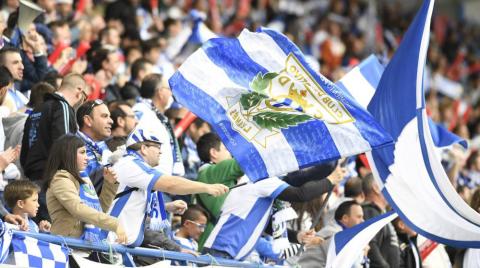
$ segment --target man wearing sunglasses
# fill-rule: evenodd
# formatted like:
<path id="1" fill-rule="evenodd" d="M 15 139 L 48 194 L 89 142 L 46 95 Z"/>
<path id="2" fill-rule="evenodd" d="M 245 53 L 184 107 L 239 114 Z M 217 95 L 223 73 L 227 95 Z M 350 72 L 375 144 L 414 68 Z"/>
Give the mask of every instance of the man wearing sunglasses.
<path id="1" fill-rule="evenodd" d="M 58 90 L 54 94 L 47 93 L 45 97 L 45 102 L 38 108 L 34 109 L 26 120 L 22 142 L 20 161 L 26 176 L 31 180 L 36 182 L 39 186 L 43 186 L 44 181 L 43 174 L 47 158 L 51 147 L 54 141 L 61 136 L 69 133 L 73 134 L 77 132 L 77 126 L 74 107 L 79 107 L 86 99 L 85 91 L 88 86 L 82 76 L 78 74 L 69 74 L 63 78 L 62 82 Z M 44 193 L 42 191 L 39 198 L 40 206 L 38 216 L 41 220 L 48 219 L 48 215 L 44 199 Z"/>

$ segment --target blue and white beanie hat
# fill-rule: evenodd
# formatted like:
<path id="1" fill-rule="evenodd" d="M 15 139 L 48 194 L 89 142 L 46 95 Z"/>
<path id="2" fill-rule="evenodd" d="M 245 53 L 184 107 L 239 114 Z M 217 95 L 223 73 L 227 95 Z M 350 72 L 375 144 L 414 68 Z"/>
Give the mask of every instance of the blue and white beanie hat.
<path id="1" fill-rule="evenodd" d="M 147 141 L 159 144 L 162 144 L 159 139 L 155 134 L 148 130 L 140 127 L 136 127 L 128 137 L 126 143 L 126 147 L 128 147 L 134 144 Z"/>

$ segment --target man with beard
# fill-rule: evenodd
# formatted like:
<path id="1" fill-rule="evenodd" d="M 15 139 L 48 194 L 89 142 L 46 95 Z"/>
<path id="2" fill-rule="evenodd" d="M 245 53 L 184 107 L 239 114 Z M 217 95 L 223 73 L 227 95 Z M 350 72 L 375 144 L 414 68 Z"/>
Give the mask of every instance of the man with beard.
<path id="1" fill-rule="evenodd" d="M 85 92 L 87 85 L 82 76 L 78 74 L 70 74 L 65 76 L 57 92 L 45 94 L 45 101 L 38 109 L 34 109 L 27 119 L 25 126 L 22 142 L 20 161 L 26 177 L 35 182 L 42 188 L 45 181 L 43 174 L 48 155 L 53 142 L 61 136 L 69 133 L 74 134 L 77 132 L 77 125 L 75 117 L 75 108 L 81 105 L 87 97 Z M 45 201 L 45 193 L 43 188 L 39 196 L 40 209 L 37 218 L 42 219 L 49 219 Z"/>

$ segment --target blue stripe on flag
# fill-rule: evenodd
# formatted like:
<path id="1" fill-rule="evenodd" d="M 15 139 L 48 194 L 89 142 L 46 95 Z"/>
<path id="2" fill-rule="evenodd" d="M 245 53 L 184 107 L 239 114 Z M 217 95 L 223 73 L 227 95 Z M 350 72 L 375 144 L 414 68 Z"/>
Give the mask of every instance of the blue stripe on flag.
<path id="1" fill-rule="evenodd" d="M 384 70 L 384 68 L 378 60 L 375 55 L 370 55 L 367 59 L 363 60 L 361 64 L 358 66 L 361 74 L 362 74 L 367 81 L 371 84 L 374 89 L 376 89 L 380 80 L 381 77 Z"/>
<path id="2" fill-rule="evenodd" d="M 187 106 L 188 109 L 202 115 L 204 120 L 208 121 L 214 128 L 217 134 L 221 137 L 229 151 L 236 152 L 236 159 L 242 166 L 242 168 L 248 177 L 253 178 L 264 178 L 269 177 L 266 167 L 261 157 L 256 148 L 233 129 L 224 109 L 220 104 L 202 90 L 198 88 L 183 77 L 180 72 L 176 72 L 169 81 L 172 83 L 170 87 L 174 89 L 174 94 L 178 101 Z M 182 90 L 176 90 L 177 88 Z"/>
<path id="3" fill-rule="evenodd" d="M 293 151 L 300 167 L 313 163 L 327 162 L 339 158 L 340 154 L 327 128 L 323 122 L 316 120 L 312 121 L 309 121 L 308 124 L 303 123 L 291 128 L 281 130 L 282 134 L 284 135 Z M 329 147 L 329 151 L 325 149 Z M 310 153 L 312 152 L 317 152 L 314 154 Z M 321 158 L 321 161 L 317 160 Z"/>
<path id="4" fill-rule="evenodd" d="M 39 250 L 40 248 L 41 255 L 42 257 L 47 259 L 54 260 L 54 257 L 49 247 L 49 243 L 44 241 L 38 240 L 37 239 L 37 243 Z"/>
<path id="5" fill-rule="evenodd" d="M 431 118 L 429 118 L 428 123 L 431 134 L 433 140 L 435 145 L 438 147 L 446 147 L 451 145 L 455 143 L 458 143 L 464 147 L 465 149 L 468 148 L 468 144 L 465 140 L 460 137 L 449 131 L 443 126 L 440 124 L 435 123 Z"/>
<path id="6" fill-rule="evenodd" d="M 25 244 L 24 241 L 25 237 L 14 234 L 12 241 L 12 244 L 14 248 L 14 251 L 22 252 L 23 253 L 27 253 L 27 249 Z M 20 241 L 22 242 L 17 242 Z"/>
<path id="7" fill-rule="evenodd" d="M 229 78 L 231 80 L 249 90 L 249 81 L 252 81 L 255 76 L 260 72 L 264 74 L 268 72 L 264 67 L 258 64 L 250 58 L 241 45 L 237 38 L 224 38 L 220 39 L 212 39 L 205 44 L 202 48 L 213 63 L 225 71 Z M 232 54 L 235 54 L 235 60 L 232 59 Z"/>
<path id="8" fill-rule="evenodd" d="M 411 121 L 416 115 L 416 108 L 425 108 L 422 100 L 422 107 L 417 107 L 417 88 L 416 84 L 417 78 L 417 67 L 419 63 L 425 66 L 425 62 L 418 63 L 420 49 L 423 35 L 418 33 L 419 28 L 423 34 L 424 19 L 428 16 L 429 3 L 425 3 L 421 8 L 404 36 L 403 40 L 408 40 L 408 42 L 402 41 L 401 45 L 385 69 L 379 84 L 378 89 L 369 104 L 368 109 L 376 118 L 380 123 L 392 136 L 396 140 L 407 123 Z M 386 102 L 390 105 L 381 105 Z M 423 99 L 423 87 L 421 91 Z M 400 101 L 391 101 L 393 100 L 402 100 Z"/>
<path id="9" fill-rule="evenodd" d="M 36 267 L 41 268 L 42 266 L 42 258 L 36 256 L 30 255 L 28 255 L 28 260 L 30 268 L 31 267 Z"/>

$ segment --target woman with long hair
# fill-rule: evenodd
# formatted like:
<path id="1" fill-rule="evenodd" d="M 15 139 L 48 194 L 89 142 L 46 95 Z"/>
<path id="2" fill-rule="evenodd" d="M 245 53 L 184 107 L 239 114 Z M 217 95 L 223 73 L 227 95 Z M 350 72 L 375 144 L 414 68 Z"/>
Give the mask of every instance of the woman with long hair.
<path id="1" fill-rule="evenodd" d="M 109 181 L 105 179 L 100 197 L 98 197 L 92 183 L 86 174 L 82 172 L 87 167 L 87 161 L 86 148 L 84 142 L 78 137 L 71 134 L 67 134 L 56 140 L 51 149 L 45 170 L 47 206 L 52 221 L 51 232 L 58 235 L 80 238 L 90 241 L 100 241 L 100 229 L 116 232 L 118 237 L 117 242 L 124 243 L 126 239 L 125 231 L 116 218 L 104 213 L 109 207 L 113 200 L 117 188 L 114 181 Z"/>

